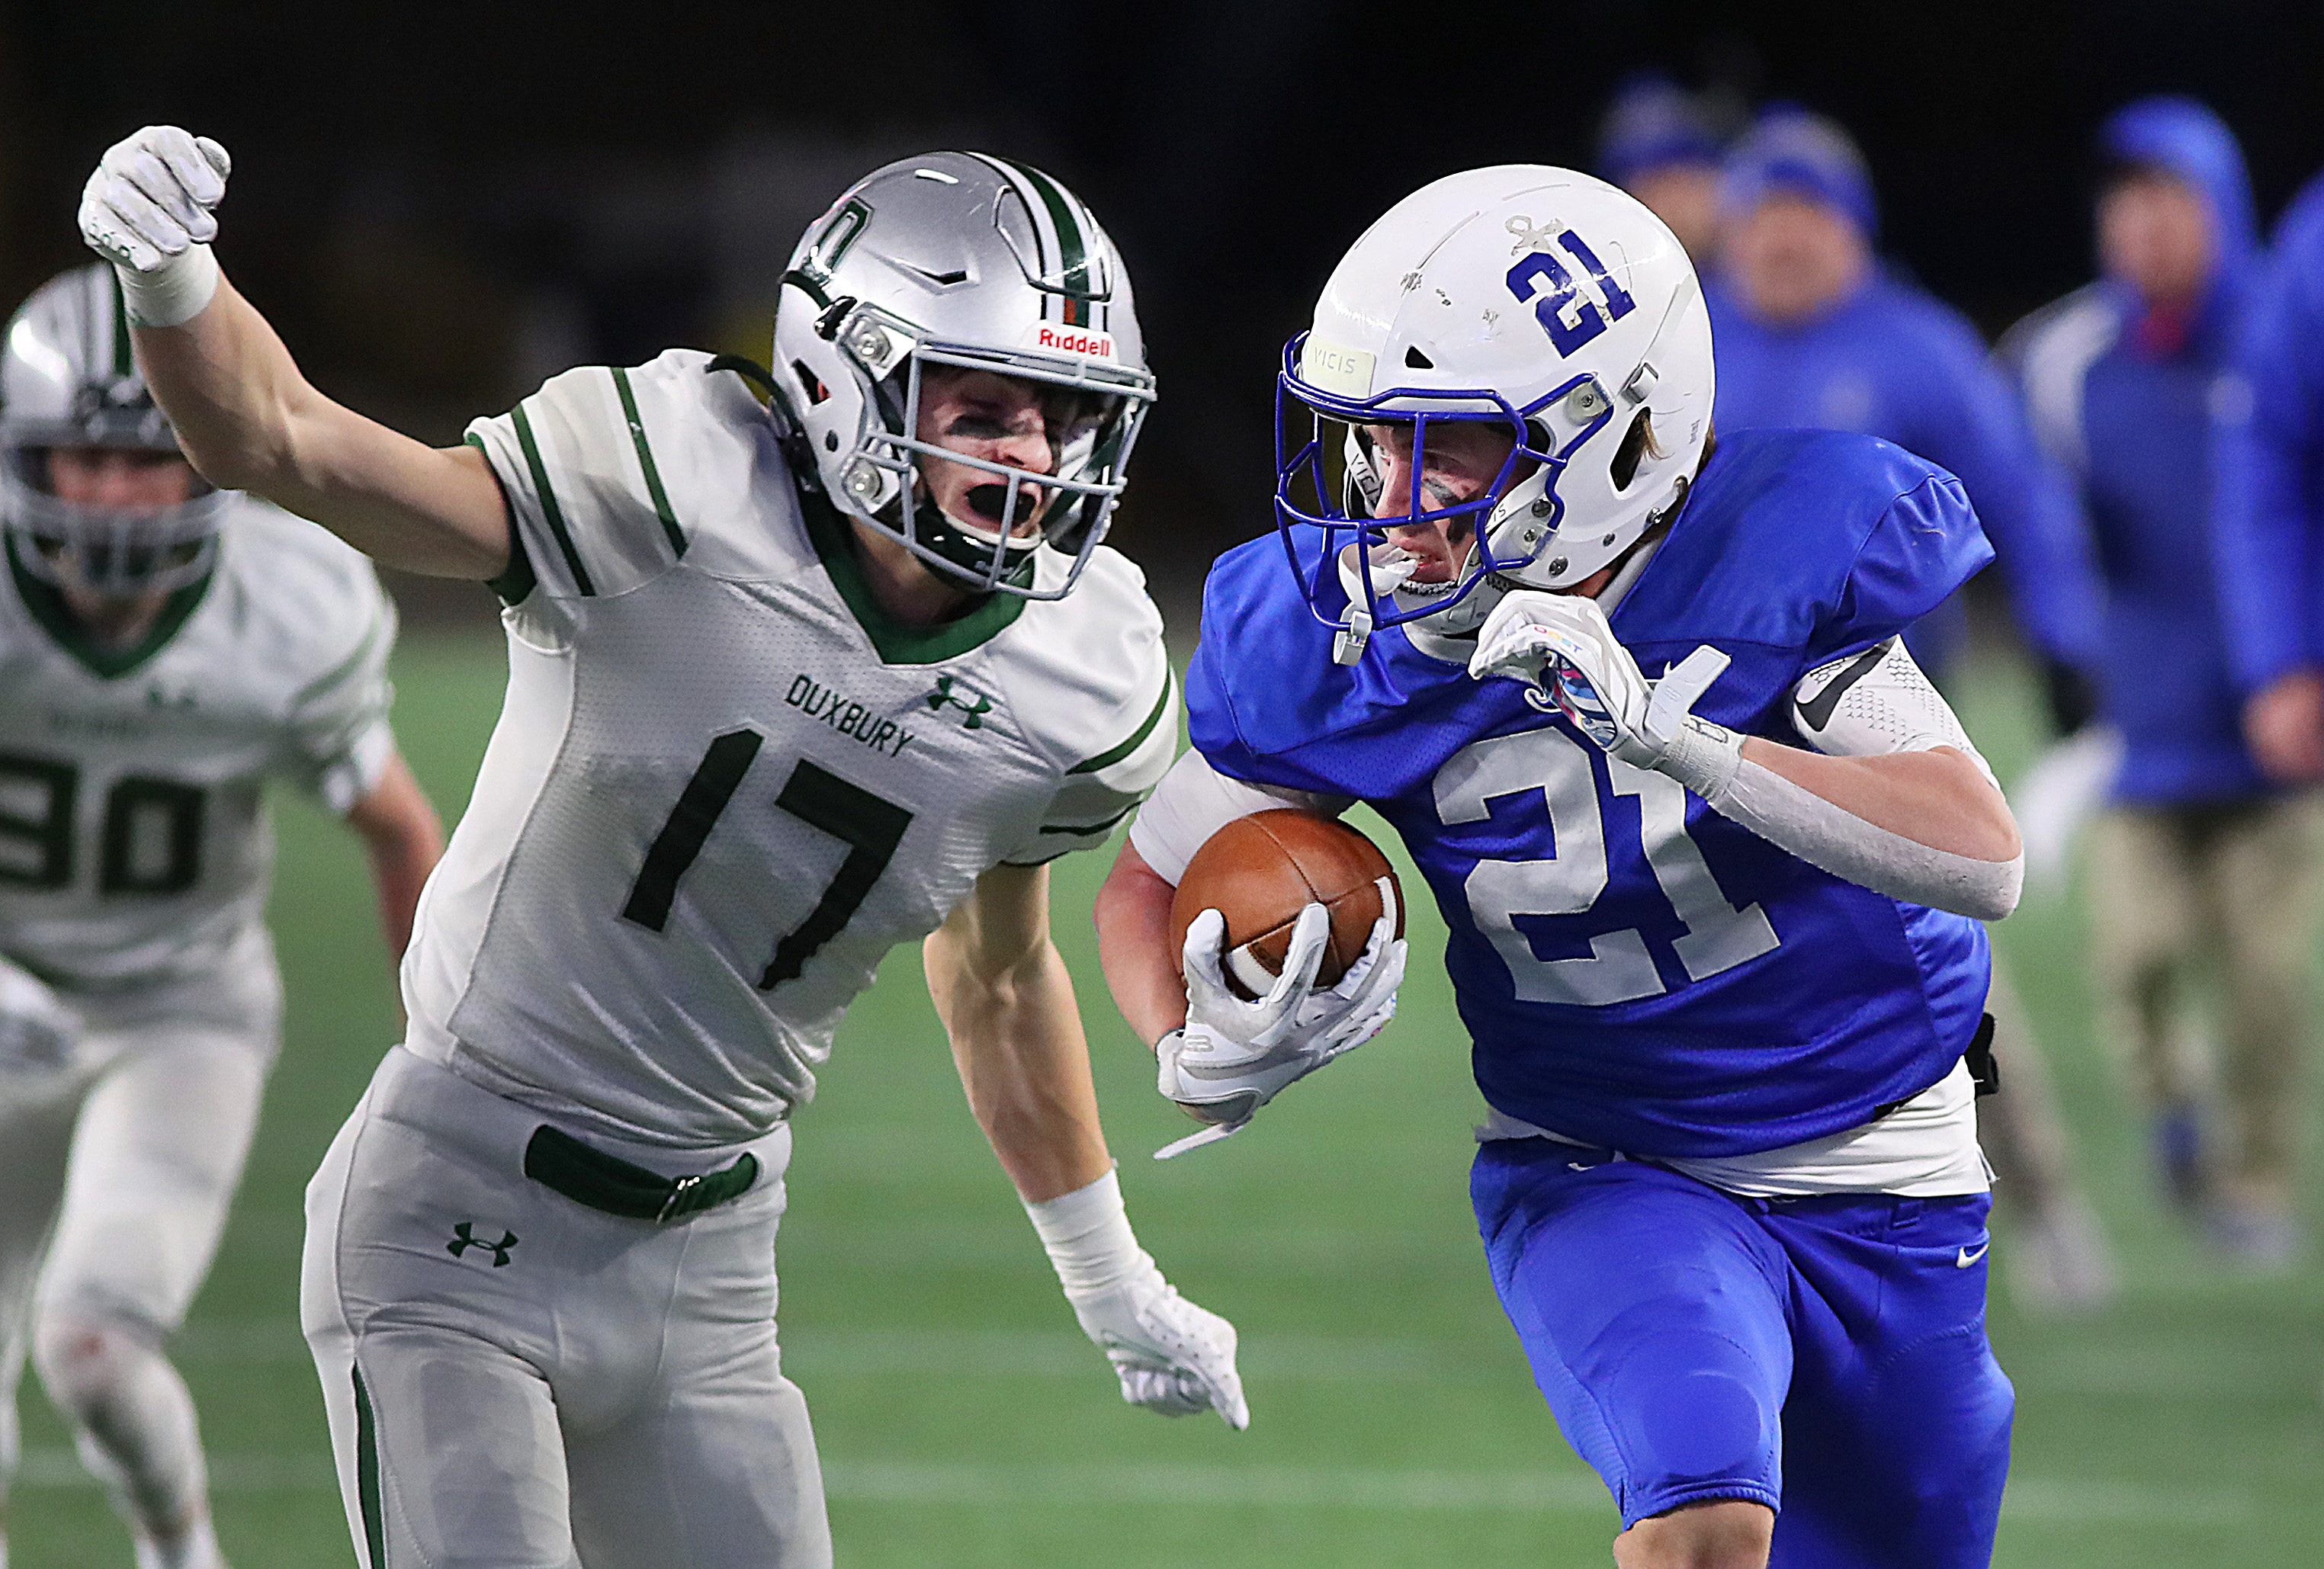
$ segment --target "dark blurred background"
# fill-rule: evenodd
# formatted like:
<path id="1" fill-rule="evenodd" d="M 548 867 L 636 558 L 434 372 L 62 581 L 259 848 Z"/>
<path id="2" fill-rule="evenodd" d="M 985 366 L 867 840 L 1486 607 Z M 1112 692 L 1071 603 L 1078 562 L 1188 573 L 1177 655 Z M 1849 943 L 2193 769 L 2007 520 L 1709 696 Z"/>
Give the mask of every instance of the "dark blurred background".
<path id="1" fill-rule="evenodd" d="M 281 0 L 21 0 L 0 9 L 0 286 L 11 300 L 81 256 L 71 221 L 79 185 L 105 146 L 143 123 L 171 120 L 224 141 L 236 159 L 220 255 L 327 391 L 439 443 L 572 363 L 640 361 L 675 343 L 763 355 L 773 283 L 796 235 L 850 180 L 887 159 L 945 143 L 982 147 L 1037 162 L 1079 189 L 1128 255 L 1163 393 L 1117 538 L 1176 597 L 1219 548 L 1268 526 L 1271 374 L 1333 262 L 1370 219 L 1417 183 L 1467 165 L 1517 160 L 1589 165 L 1597 116 L 1615 80 L 1658 66 L 1733 107 L 1790 97 L 1840 117 L 1862 139 L 1882 192 L 1884 249 L 1991 332 L 2089 277 L 2089 135 L 2104 112 L 2137 93 L 2180 89 L 2208 99 L 2244 138 L 2265 217 L 2324 162 L 2324 4 L 2087 0 L 2061 4 L 1345 4 L 1290 0 L 1098 6 L 1056 0 L 587 6 L 281 4 Z"/>

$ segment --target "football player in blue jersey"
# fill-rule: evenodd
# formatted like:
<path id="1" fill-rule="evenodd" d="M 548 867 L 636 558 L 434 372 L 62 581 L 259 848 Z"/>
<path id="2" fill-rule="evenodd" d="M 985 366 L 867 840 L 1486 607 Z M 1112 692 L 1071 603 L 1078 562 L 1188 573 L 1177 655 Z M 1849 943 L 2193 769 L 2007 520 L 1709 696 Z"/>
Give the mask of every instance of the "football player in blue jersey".
<path id="1" fill-rule="evenodd" d="M 1402 955 L 1383 932 L 1335 987 L 1315 985 L 1316 908 L 1268 997 L 1238 1001 L 1218 984 L 1220 923 L 1205 914 L 1171 953 L 1167 901 L 1194 847 L 1239 814 L 1290 804 L 1330 813 L 1363 800 L 1399 833 L 1450 927 L 1446 959 L 1487 1103 L 1471 1190 L 1493 1280 L 1563 1431 L 1614 1494 L 1620 1565 L 1950 1568 L 1987 1563 L 2006 1466 L 2013 1396 L 1984 1334 L 1988 1177 L 1974 1137 L 1991 920 L 2014 908 L 2022 862 L 2010 809 L 1960 724 L 1898 637 L 1991 557 L 1960 482 L 1895 445 L 1851 433 L 1759 430 L 1711 441 L 1712 346 L 1697 277 L 1674 236 L 1637 200 L 1584 174 L 1513 165 L 1446 177 L 1397 204 L 1346 254 L 1283 365 L 1277 537 L 1245 543 L 1213 565 L 1187 692 L 1193 744 L 1145 809 L 1099 900 L 1100 937 L 1117 1001 L 1158 1050 L 1162 1091 L 1226 1129 L 1379 1026 Z"/>

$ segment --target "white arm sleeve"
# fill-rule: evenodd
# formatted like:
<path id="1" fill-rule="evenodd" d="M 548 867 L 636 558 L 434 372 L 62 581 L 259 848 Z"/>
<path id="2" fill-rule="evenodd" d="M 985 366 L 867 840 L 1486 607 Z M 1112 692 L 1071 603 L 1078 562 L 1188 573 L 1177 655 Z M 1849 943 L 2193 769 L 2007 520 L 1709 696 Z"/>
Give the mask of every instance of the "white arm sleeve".
<path id="1" fill-rule="evenodd" d="M 1198 751 L 1189 750 L 1179 757 L 1139 811 L 1129 840 L 1150 869 L 1175 887 L 1196 851 L 1210 836 L 1231 821 L 1259 811 L 1290 807 L 1337 817 L 1353 804 L 1351 798 L 1251 784 L 1217 773 Z"/>
<path id="2" fill-rule="evenodd" d="M 1709 804 L 1768 841 L 1832 874 L 1897 899 L 1990 921 L 2006 916 L 2016 906 L 2023 878 L 2023 856 L 1992 863 L 1936 850 L 1861 818 L 1766 768 L 1745 760 Z M 1888 643 L 1815 669 L 1803 678 L 1793 693 L 1793 722 L 1810 744 L 1828 755 L 1863 756 L 1952 747 L 1967 754 L 1990 782 L 1994 776 L 1955 715 L 1896 639 Z"/>

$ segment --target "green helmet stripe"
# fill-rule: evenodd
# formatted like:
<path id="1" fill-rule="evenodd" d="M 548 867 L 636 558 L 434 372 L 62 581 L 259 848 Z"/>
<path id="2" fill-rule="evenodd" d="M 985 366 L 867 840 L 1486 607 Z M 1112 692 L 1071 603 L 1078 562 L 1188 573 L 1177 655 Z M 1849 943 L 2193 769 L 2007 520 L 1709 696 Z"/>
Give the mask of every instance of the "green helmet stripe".
<path id="1" fill-rule="evenodd" d="M 1058 235 L 1062 286 L 1065 293 L 1085 297 L 1093 296 L 1087 240 L 1073 200 L 1048 176 L 1029 165 L 1004 162 L 1002 163 L 1038 196 Z"/>

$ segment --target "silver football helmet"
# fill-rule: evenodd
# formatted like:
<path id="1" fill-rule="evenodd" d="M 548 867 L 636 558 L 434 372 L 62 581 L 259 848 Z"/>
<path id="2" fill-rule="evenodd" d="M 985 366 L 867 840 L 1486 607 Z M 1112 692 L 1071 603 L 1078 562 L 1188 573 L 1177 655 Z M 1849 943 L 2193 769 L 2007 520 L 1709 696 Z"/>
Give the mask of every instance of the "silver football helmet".
<path id="1" fill-rule="evenodd" d="M 917 557 L 969 590 L 1056 599 L 1069 591 L 1107 531 L 1140 424 L 1155 396 L 1125 269 L 1112 243 L 1077 198 L 1052 178 L 1028 166 L 978 153 L 940 152 L 889 164 L 857 182 L 804 235 L 784 274 L 773 336 L 774 383 L 812 455 L 814 478 L 836 507 L 899 540 Z M 1042 384 L 1052 469 L 1041 474 L 949 450 L 920 437 L 920 413 L 933 368 L 987 371 Z M 930 457 L 991 474 L 992 482 L 969 490 L 971 517 L 945 512 L 933 502 L 918 466 Z M 1071 557 L 1068 572 L 1043 588 L 1033 572 L 1035 549 L 1046 542 Z"/>
<path id="2" fill-rule="evenodd" d="M 111 595 L 133 595 L 174 589 L 201 577 L 214 558 L 220 519 L 229 497 L 194 475 L 187 500 L 163 507 L 108 506 L 65 499 L 52 480 L 52 456 L 59 448 L 115 449 L 177 454 L 180 446 L 135 365 L 119 288 L 111 268 L 101 263 L 63 272 L 33 293 L 11 319 L 0 346 L 0 516 L 14 558 L 40 578 Z"/>

